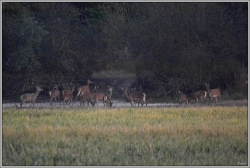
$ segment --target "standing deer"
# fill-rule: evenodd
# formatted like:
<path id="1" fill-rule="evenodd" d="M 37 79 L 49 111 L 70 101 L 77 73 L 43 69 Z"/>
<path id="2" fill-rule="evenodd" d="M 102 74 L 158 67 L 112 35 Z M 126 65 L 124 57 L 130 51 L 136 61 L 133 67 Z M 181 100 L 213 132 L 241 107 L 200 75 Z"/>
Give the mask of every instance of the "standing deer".
<path id="1" fill-rule="evenodd" d="M 112 99 L 110 99 L 108 94 L 105 94 L 104 96 L 104 100 L 107 107 L 112 107 L 113 102 L 110 100 Z"/>
<path id="2" fill-rule="evenodd" d="M 136 89 L 136 87 L 132 88 L 131 89 L 132 93 L 134 94 Z M 140 103 L 136 100 L 134 100 L 134 106 L 136 103 Z"/>
<path id="3" fill-rule="evenodd" d="M 112 93 L 113 87 L 108 86 L 108 93 L 105 93 L 104 97 L 103 98 L 104 106 L 107 106 L 105 105 L 112 107 L 113 102 L 111 102 Z"/>
<path id="4" fill-rule="evenodd" d="M 103 103 L 105 107 L 104 97 L 105 93 L 97 93 L 97 88 L 98 90 L 99 86 L 95 86 L 94 89 L 95 93 L 95 97 L 97 106 L 98 106 L 98 100 L 99 102 L 101 100 Z"/>
<path id="5" fill-rule="evenodd" d="M 189 100 L 190 103 L 192 99 L 195 99 L 197 102 L 198 104 L 198 101 L 200 98 L 203 103 L 208 93 L 208 92 L 203 90 L 199 90 L 195 92 L 194 92 L 192 96 Z"/>
<path id="6" fill-rule="evenodd" d="M 212 101 L 212 98 L 215 98 L 216 100 L 216 104 L 218 101 L 218 99 L 217 98 L 221 96 L 221 92 L 219 88 L 213 89 L 210 90 L 210 85 L 206 83 L 205 82 L 206 89 L 207 87 L 208 94 L 210 97 Z"/>
<path id="7" fill-rule="evenodd" d="M 96 96 L 95 98 L 96 95 L 90 92 L 87 92 L 81 95 L 80 96 L 80 107 L 83 103 L 83 106 L 86 101 L 88 106 L 89 106 L 89 103 L 94 107 L 96 103 Z"/>
<path id="8" fill-rule="evenodd" d="M 92 83 L 94 83 L 89 80 L 87 80 L 87 85 L 82 86 L 78 88 L 78 91 L 75 101 L 77 101 L 78 96 L 82 95 L 87 92 L 89 92 L 89 84 Z"/>
<path id="9" fill-rule="evenodd" d="M 143 107 L 144 102 L 145 103 L 147 107 L 146 98 L 146 94 L 144 93 L 132 93 L 128 95 L 127 90 L 127 89 L 126 87 L 124 93 L 131 103 L 131 106 L 133 106 L 134 102 L 137 101 L 138 101 L 138 107 L 140 102 Z"/>
<path id="10" fill-rule="evenodd" d="M 50 105 L 52 105 L 52 101 L 54 98 L 56 102 L 57 97 L 59 100 L 60 96 L 60 90 L 58 90 L 58 86 L 56 85 L 54 88 L 56 89 L 54 90 L 49 91 L 50 99 L 51 97 L 50 101 Z"/>
<path id="11" fill-rule="evenodd" d="M 21 100 L 20 107 L 22 107 L 22 104 L 26 102 L 30 102 L 30 106 L 32 101 L 33 102 L 33 106 L 34 108 L 34 104 L 35 102 L 37 97 L 42 90 L 43 92 L 43 89 L 40 89 L 42 88 L 37 86 L 36 88 L 36 92 L 34 93 L 30 93 L 22 94 L 20 97 Z"/>
<path id="12" fill-rule="evenodd" d="M 72 103 L 72 105 L 73 107 L 73 103 L 72 100 L 73 102 L 73 94 L 75 87 L 75 86 L 71 89 L 73 90 L 62 90 L 62 93 L 64 98 L 63 103 L 64 106 L 65 104 L 65 102 L 68 101 L 69 102 L 69 106 L 71 101 Z"/>
<path id="13" fill-rule="evenodd" d="M 181 103 L 186 102 L 187 105 L 189 103 L 188 98 L 188 96 L 180 91 L 179 89 L 178 92 L 180 95 L 180 103 L 183 104 Z"/>

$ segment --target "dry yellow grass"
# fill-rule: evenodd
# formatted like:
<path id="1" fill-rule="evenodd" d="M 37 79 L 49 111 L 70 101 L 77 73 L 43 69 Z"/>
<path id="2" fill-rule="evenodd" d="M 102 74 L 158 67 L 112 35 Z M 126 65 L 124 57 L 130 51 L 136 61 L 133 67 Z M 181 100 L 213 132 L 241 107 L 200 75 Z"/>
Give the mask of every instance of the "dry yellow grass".
<path id="1" fill-rule="evenodd" d="M 60 163 L 55 163 L 48 159 L 45 165 L 68 165 L 67 159 L 77 157 L 76 161 L 69 165 L 159 165 L 228 165 L 226 161 L 231 164 L 235 164 L 236 160 L 247 160 L 247 142 L 248 132 L 247 107 L 221 107 L 207 108 L 203 108 L 142 108 L 130 109 L 126 108 L 112 109 L 45 109 L 41 110 L 37 109 L 19 110 L 3 109 L 3 129 L 3 161 L 4 165 L 11 165 L 12 160 L 8 159 L 13 151 L 12 147 L 19 151 L 17 165 L 32 165 L 39 162 L 41 166 L 42 161 L 37 161 L 40 155 L 48 154 L 48 157 L 54 157 L 63 152 L 69 155 L 63 156 Z M 133 150 L 133 154 L 138 153 L 142 160 L 134 160 L 130 155 Z M 90 160 L 86 160 L 76 153 L 78 152 L 88 156 Z M 208 162 L 204 161 L 200 156 L 203 155 L 208 158 Z M 172 158 L 179 152 L 177 161 Z M 156 158 L 152 159 L 151 155 L 162 155 Z M 29 157 L 29 164 L 22 159 Z M 221 156 L 221 161 L 213 160 L 217 157 Z M 125 161 L 114 156 L 123 156 Z M 38 156 L 33 155 L 39 150 L 41 150 Z M 183 157 L 187 158 L 186 162 L 182 162 Z M 195 152 L 188 156 L 187 154 L 191 151 Z M 167 164 L 162 157 L 169 161 Z M 194 156 L 197 160 L 193 161 Z M 106 160 L 100 159 L 104 157 Z"/>

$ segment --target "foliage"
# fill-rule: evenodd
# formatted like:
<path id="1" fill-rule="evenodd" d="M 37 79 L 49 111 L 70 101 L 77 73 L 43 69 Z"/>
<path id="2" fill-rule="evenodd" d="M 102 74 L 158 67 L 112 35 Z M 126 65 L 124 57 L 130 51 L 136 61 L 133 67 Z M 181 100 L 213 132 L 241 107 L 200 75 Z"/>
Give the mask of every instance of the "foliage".
<path id="1" fill-rule="evenodd" d="M 3 97 L 19 94 L 25 90 L 39 84 L 45 87 L 53 83 L 61 82 L 66 83 L 81 81 L 90 78 L 93 73 L 101 71 L 123 71 L 136 74 L 137 82 L 144 89 L 156 96 L 160 94 L 171 95 L 178 89 L 186 92 L 190 92 L 200 89 L 205 89 L 204 82 L 211 83 L 211 87 L 219 87 L 223 90 L 237 90 L 238 86 L 243 84 L 247 77 L 248 47 L 247 34 L 248 30 L 247 13 L 247 3 L 215 3 L 167 3 L 163 2 L 157 3 L 129 3 L 123 2 L 77 3 L 63 2 L 57 3 L 3 2 L 3 93 Z M 237 76 L 242 76 L 240 81 Z"/>

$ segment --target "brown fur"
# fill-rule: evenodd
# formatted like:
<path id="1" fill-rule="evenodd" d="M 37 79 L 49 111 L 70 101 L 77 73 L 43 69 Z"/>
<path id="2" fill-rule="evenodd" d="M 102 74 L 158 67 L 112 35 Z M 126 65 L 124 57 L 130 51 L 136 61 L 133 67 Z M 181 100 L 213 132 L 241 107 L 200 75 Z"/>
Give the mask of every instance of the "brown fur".
<path id="1" fill-rule="evenodd" d="M 51 90 L 50 92 L 49 90 L 50 100 L 50 104 L 52 104 L 52 100 L 55 99 L 55 101 L 60 98 L 60 90 Z"/>
<path id="2" fill-rule="evenodd" d="M 180 95 L 180 103 L 183 104 L 181 103 L 186 102 L 187 105 L 189 102 L 188 96 L 185 94 L 184 94 L 180 91 L 178 91 Z"/>
<path id="3" fill-rule="evenodd" d="M 144 103 L 145 103 L 147 107 L 146 98 L 146 94 L 144 93 L 132 93 L 128 95 L 127 91 L 127 87 L 124 92 L 124 93 L 131 103 L 131 106 L 133 106 L 134 102 L 137 101 L 138 101 L 138 107 L 140 102 L 143 107 Z"/>
<path id="4" fill-rule="evenodd" d="M 27 93 L 20 96 L 21 101 L 20 106 L 21 108 L 22 106 L 22 104 L 26 102 L 30 102 L 30 105 L 32 101 L 33 102 L 33 106 L 34 108 L 34 104 L 35 102 L 37 97 L 41 91 L 42 91 L 44 90 L 39 87 L 36 87 L 36 92 L 34 93 Z"/>
<path id="5" fill-rule="evenodd" d="M 87 103 L 89 107 L 89 102 L 94 108 L 96 101 L 94 100 L 96 100 L 95 96 L 96 95 L 90 92 L 88 92 L 84 93 L 84 94 L 80 96 L 80 106 L 86 102 L 87 102 Z"/>
<path id="6" fill-rule="evenodd" d="M 76 101 L 75 99 L 76 102 L 79 95 L 80 96 L 84 94 L 85 93 L 90 92 L 89 89 L 89 84 L 92 83 L 90 80 L 87 80 L 87 85 L 82 86 L 78 88 L 78 93 L 76 97 Z"/>
<path id="7" fill-rule="evenodd" d="M 189 102 L 193 99 L 197 101 L 198 104 L 198 101 L 200 98 L 203 103 L 208 93 L 208 92 L 203 90 L 199 90 L 195 92 L 194 92 L 192 96 L 193 97 L 191 97 Z"/>
<path id="8" fill-rule="evenodd" d="M 221 95 L 221 92 L 219 88 L 215 89 L 210 89 L 210 85 L 206 83 L 205 82 L 206 89 L 207 87 L 208 94 L 210 97 L 212 101 L 212 98 L 215 98 L 216 100 L 217 103 L 218 101 L 218 97 L 222 96 Z"/>
<path id="9" fill-rule="evenodd" d="M 74 88 L 73 86 L 72 90 L 62 90 L 63 98 L 64 96 L 63 105 L 65 105 L 65 102 L 68 101 L 69 103 L 69 105 L 71 101 L 73 106 L 73 101 L 72 103 L 73 99 L 73 94 L 75 86 Z"/>

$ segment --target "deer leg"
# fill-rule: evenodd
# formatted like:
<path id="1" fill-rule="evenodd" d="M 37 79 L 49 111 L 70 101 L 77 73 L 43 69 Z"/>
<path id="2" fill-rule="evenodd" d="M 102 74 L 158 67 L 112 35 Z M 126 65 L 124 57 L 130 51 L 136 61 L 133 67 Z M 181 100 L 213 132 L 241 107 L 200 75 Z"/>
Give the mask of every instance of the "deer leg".
<path id="1" fill-rule="evenodd" d="M 106 103 L 107 100 L 105 100 L 104 96 L 102 100 L 105 108 L 106 106 L 107 101 Z"/>
<path id="2" fill-rule="evenodd" d="M 81 103 L 84 107 L 85 105 L 85 101 L 83 100 L 82 99 Z"/>
<path id="3" fill-rule="evenodd" d="M 95 100 L 94 99 L 92 100 L 91 98 L 91 102 L 93 103 L 91 103 L 94 108 L 95 106 Z"/>
<path id="4" fill-rule="evenodd" d="M 52 97 L 50 100 L 50 105 L 52 105 Z"/>
<path id="5" fill-rule="evenodd" d="M 81 105 L 85 106 L 84 103 L 86 102 L 84 100 L 80 100 L 80 106 L 83 106 Z"/>

